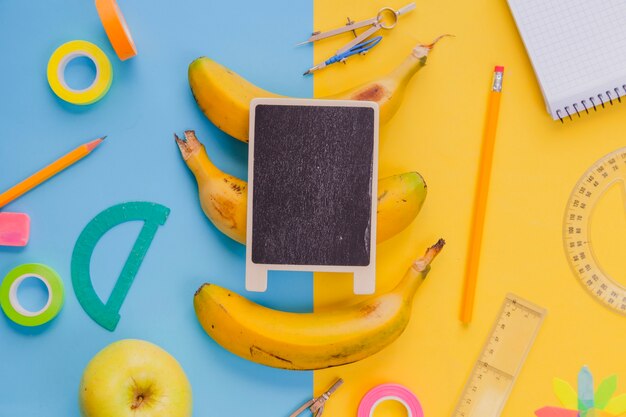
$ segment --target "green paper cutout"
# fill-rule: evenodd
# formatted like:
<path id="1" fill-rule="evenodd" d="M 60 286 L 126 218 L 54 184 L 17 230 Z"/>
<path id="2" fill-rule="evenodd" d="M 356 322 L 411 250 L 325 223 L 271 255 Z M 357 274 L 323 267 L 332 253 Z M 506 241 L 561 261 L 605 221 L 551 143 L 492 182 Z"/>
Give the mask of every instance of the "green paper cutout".
<path id="1" fill-rule="evenodd" d="M 611 398 L 615 392 L 617 388 L 617 375 L 611 375 L 603 380 L 599 385 L 596 391 L 595 396 L 595 407 L 598 409 L 603 410 L 609 402 Z"/>
<path id="2" fill-rule="evenodd" d="M 561 403 L 565 408 L 571 409 L 578 410 L 578 396 L 576 392 L 572 386 L 567 382 L 563 380 L 558 378 L 553 378 L 553 388 L 554 392 Z"/>
<path id="3" fill-rule="evenodd" d="M 593 378 L 591 372 L 587 366 L 583 366 L 580 371 L 578 377 L 578 407 L 579 411 L 585 411 L 589 409 L 594 407 L 594 397 Z"/>
<path id="4" fill-rule="evenodd" d="M 618 396 L 611 399 L 603 410 L 610 414 L 616 416 L 626 413 L 626 393 Z"/>
<path id="5" fill-rule="evenodd" d="M 76 242 L 72 256 L 71 267 L 72 282 L 75 294 L 84 311 L 99 325 L 110 331 L 115 329 L 120 319 L 120 309 L 159 226 L 164 224 L 170 212 L 169 208 L 155 203 L 145 202 L 128 202 L 113 206 L 101 212 L 89 222 L 80 235 Z M 90 263 L 93 252 L 99 240 L 110 230 L 116 226 L 129 221 L 145 221 L 140 232 L 112 291 L 105 305 L 97 295 L 93 287 L 90 275 Z"/>

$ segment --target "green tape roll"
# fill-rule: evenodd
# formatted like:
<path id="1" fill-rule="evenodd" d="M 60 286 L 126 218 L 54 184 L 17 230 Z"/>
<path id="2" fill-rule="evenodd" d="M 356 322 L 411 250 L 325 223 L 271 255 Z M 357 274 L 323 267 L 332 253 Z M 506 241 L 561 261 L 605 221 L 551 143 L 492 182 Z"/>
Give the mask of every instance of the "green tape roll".
<path id="1" fill-rule="evenodd" d="M 38 326 L 48 322 L 58 315 L 64 303 L 64 294 L 63 283 L 59 275 L 51 268 L 46 265 L 33 263 L 20 265 L 15 268 L 8 273 L 0 286 L 0 306 L 9 319 L 22 326 Z M 31 277 L 41 280 L 46 285 L 48 292 L 48 298 L 44 307 L 38 311 L 32 312 L 26 309 L 21 305 L 17 296 L 17 292 L 19 287 L 24 280 Z"/>

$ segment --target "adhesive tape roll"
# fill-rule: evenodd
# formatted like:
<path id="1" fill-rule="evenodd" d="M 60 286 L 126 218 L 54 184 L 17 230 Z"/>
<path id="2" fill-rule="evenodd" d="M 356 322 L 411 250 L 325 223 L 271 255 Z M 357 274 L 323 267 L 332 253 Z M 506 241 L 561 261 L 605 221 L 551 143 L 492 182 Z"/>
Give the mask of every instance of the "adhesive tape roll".
<path id="1" fill-rule="evenodd" d="M 136 48 L 124 17 L 117 4 L 116 0 L 95 0 L 95 5 L 106 33 L 114 49 L 120 60 L 124 61 L 137 55 Z"/>
<path id="2" fill-rule="evenodd" d="M 38 326 L 46 323 L 58 315 L 64 303 L 64 297 L 63 282 L 57 273 L 51 268 L 45 265 L 32 263 L 20 265 L 9 272 L 0 285 L 0 306 L 9 319 L 23 326 Z M 21 305 L 17 296 L 18 289 L 24 280 L 31 277 L 41 280 L 46 285 L 48 293 L 48 298 L 46 304 L 39 311 L 33 312 L 26 309 Z"/>
<path id="3" fill-rule="evenodd" d="M 404 386 L 397 384 L 382 384 L 368 391 L 361 401 L 358 408 L 357 417 L 372 417 L 377 406 L 384 401 L 391 400 L 397 401 L 404 405 L 407 411 L 409 417 L 423 417 L 424 415 L 420 402 L 414 394 Z"/>
<path id="4" fill-rule="evenodd" d="M 90 104 L 99 100 L 106 94 L 110 87 L 113 77 L 111 64 L 104 52 L 95 45 L 89 42 L 81 40 L 75 40 L 66 43 L 57 48 L 52 55 L 48 63 L 47 72 L 48 81 L 51 88 L 57 96 L 64 100 L 73 104 L 82 105 Z M 86 57 L 93 61 L 96 68 L 96 75 L 94 80 L 91 85 L 81 90 L 72 89 L 65 81 L 65 68 L 70 61 L 79 57 Z"/>

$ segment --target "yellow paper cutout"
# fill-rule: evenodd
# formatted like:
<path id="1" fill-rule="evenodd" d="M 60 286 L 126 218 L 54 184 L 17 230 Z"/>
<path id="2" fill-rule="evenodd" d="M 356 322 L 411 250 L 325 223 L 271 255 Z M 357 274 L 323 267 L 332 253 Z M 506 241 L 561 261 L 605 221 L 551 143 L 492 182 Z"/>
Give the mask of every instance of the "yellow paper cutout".
<path id="1" fill-rule="evenodd" d="M 626 393 L 618 396 L 611 399 L 605 409 L 606 412 L 614 416 L 618 416 L 622 414 L 626 413 Z"/>
<path id="2" fill-rule="evenodd" d="M 553 378 L 553 388 L 554 392 L 561 403 L 565 408 L 576 410 L 578 409 L 578 397 L 576 392 L 572 386 L 567 382 L 559 378 Z"/>

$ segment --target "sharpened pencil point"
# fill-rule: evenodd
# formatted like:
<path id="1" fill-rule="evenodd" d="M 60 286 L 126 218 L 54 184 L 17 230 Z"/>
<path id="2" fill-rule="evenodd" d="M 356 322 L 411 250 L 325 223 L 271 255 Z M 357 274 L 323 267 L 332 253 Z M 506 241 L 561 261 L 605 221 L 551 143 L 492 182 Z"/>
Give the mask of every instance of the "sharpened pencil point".
<path id="1" fill-rule="evenodd" d="M 106 137 L 105 135 L 105 137 L 94 140 L 89 142 L 84 145 L 87 149 L 89 152 L 93 151 L 96 147 L 100 145 Z"/>

